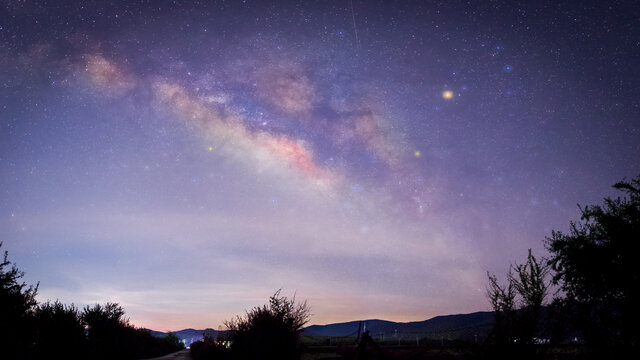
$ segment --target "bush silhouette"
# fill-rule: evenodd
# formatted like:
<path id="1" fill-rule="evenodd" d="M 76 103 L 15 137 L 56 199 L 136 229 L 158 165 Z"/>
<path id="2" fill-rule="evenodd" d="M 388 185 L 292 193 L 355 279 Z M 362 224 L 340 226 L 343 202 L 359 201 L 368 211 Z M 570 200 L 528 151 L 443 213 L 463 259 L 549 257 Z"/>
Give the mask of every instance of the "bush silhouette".
<path id="1" fill-rule="evenodd" d="M 234 359 L 300 359 L 300 334 L 303 326 L 310 319 L 310 309 L 306 302 L 298 303 L 294 299 L 289 299 L 280 295 L 280 289 L 269 300 L 269 304 L 254 308 L 245 314 L 225 323 L 232 333 L 232 355 Z"/>
<path id="2" fill-rule="evenodd" d="M 222 360 L 230 358 L 230 354 L 229 351 L 222 343 L 213 341 L 213 340 L 205 338 L 204 340 L 193 342 L 190 346 L 191 353 L 194 360 Z"/>

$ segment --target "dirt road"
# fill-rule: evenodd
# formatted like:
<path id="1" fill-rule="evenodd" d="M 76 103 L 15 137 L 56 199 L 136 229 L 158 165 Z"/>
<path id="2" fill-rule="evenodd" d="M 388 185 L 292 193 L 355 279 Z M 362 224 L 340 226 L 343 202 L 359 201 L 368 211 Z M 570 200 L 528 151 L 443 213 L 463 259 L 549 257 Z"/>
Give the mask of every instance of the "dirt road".
<path id="1" fill-rule="evenodd" d="M 192 358 L 190 350 L 186 349 L 171 354 L 156 358 L 150 359 L 147 360 L 192 360 Z"/>

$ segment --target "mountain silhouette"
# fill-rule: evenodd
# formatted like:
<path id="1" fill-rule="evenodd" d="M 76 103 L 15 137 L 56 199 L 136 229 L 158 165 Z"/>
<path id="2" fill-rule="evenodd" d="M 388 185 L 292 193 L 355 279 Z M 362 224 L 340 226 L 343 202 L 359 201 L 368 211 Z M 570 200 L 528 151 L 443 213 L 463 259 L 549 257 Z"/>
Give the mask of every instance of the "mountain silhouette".
<path id="1" fill-rule="evenodd" d="M 378 338 L 383 337 L 387 338 L 397 336 L 403 337 L 410 336 L 418 336 L 422 338 L 440 338 L 468 340 L 474 339 L 476 336 L 485 337 L 493 326 L 494 312 L 476 312 L 474 313 L 438 316 L 424 321 L 406 322 L 397 322 L 375 319 L 361 320 L 323 325 L 312 325 L 303 329 L 303 336 L 329 336 L 333 337 L 344 336 L 357 336 L 360 323 L 370 332 L 371 336 Z M 189 329 L 172 332 L 188 345 L 193 342 L 202 339 L 204 330 Z M 167 332 L 151 331 L 153 335 L 161 337 L 166 336 Z M 366 329 L 362 328 L 362 332 Z"/>
<path id="2" fill-rule="evenodd" d="M 492 329 L 494 318 L 493 312 L 474 312 L 476 313 L 438 316 L 428 320 L 412 322 L 395 322 L 375 319 L 365 320 L 362 321 L 363 327 L 360 331 L 368 330 L 372 336 L 379 337 L 381 336 L 388 337 L 399 335 L 405 336 L 412 335 L 423 337 L 439 337 L 443 336 L 450 339 L 469 339 L 475 336 L 484 336 Z M 353 321 L 349 322 L 324 325 L 313 325 L 304 329 L 303 335 L 308 336 L 357 336 L 358 331 L 361 321 Z"/>

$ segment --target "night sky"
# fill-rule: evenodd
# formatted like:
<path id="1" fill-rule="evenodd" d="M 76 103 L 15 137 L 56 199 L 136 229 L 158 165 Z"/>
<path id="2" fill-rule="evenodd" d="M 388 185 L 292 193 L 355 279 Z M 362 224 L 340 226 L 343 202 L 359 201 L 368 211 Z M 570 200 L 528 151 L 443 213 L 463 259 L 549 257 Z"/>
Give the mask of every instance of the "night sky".
<path id="1" fill-rule="evenodd" d="M 578 204 L 594 204 L 615 193 L 611 184 L 640 175 L 640 4 L 632 1 L 348 1 L 54 1 L 2 1 L 0 12 L 0 240 L 29 283 L 40 281 L 39 301 L 54 300 L 80 305 L 116 301 L 122 305 L 133 324 L 159 330 L 212 327 L 265 301 L 278 289 L 310 303 L 315 324 L 371 318 L 399 321 L 423 320 L 437 315 L 488 310 L 486 271 L 505 274 L 511 262 L 523 262 L 530 247 L 537 256 L 545 256 L 543 240 L 553 229 L 567 231 L 570 220 L 579 220 Z"/>

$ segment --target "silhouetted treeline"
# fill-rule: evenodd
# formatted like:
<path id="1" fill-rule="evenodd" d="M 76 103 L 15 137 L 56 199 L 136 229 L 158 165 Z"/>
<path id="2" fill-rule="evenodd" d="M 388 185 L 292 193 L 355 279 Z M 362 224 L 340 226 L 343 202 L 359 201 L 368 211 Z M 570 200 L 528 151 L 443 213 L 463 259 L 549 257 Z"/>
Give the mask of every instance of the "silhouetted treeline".
<path id="1" fill-rule="evenodd" d="M 133 327 L 124 317 L 124 309 L 116 303 L 98 304 L 80 310 L 73 305 L 64 305 L 58 301 L 39 304 L 35 301 L 37 287 L 29 287 L 18 281 L 24 274 L 7 260 L 7 251 L 0 265 L 0 351 L 3 359 L 53 359 L 57 358 L 72 359 L 137 359 L 161 356 L 182 349 L 183 345 L 175 335 L 171 334 L 163 338 L 154 337 L 148 330 Z"/>
<path id="2" fill-rule="evenodd" d="M 640 268 L 637 263 L 637 246 L 640 239 L 640 176 L 628 182 L 622 180 L 612 187 L 624 193 L 625 197 L 605 198 L 603 205 L 579 206 L 582 218 L 577 222 L 570 222 L 569 233 L 555 231 L 544 241 L 550 257 L 539 261 L 529 252 L 528 262 L 522 265 L 512 265 L 507 275 L 507 285 L 500 286 L 495 275 L 489 274 L 488 297 L 495 311 L 495 326 L 489 339 L 490 357 L 540 358 L 546 355 L 538 353 L 543 347 L 529 346 L 537 344 L 580 344 L 586 346 L 588 356 L 595 358 L 614 358 L 640 355 Z M 558 290 L 549 304 L 541 311 L 552 285 Z"/>

